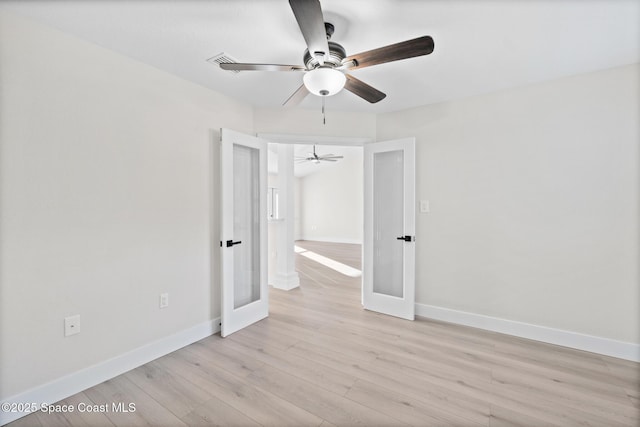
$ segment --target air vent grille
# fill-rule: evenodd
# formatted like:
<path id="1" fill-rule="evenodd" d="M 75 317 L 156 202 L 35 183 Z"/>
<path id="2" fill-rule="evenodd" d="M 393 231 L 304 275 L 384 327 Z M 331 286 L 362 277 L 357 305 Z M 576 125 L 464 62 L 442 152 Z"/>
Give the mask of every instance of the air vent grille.
<path id="1" fill-rule="evenodd" d="M 235 63 L 239 62 L 227 54 L 223 52 L 211 58 L 207 59 L 207 62 L 217 65 L 224 63 Z M 239 70 L 224 70 L 235 74 L 236 74 L 240 72 Z"/>

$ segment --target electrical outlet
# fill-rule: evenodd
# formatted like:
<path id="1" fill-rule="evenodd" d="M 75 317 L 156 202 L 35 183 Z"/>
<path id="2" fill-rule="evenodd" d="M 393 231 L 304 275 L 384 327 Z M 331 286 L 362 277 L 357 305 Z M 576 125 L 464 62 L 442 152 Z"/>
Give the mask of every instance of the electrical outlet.
<path id="1" fill-rule="evenodd" d="M 73 316 L 69 316 L 64 319 L 64 333 L 65 337 L 77 334 L 81 332 L 80 325 L 80 315 L 75 315 Z"/>
<path id="2" fill-rule="evenodd" d="M 430 208 L 429 201 L 427 200 L 421 200 L 420 203 L 420 212 L 423 213 L 428 213 L 430 212 Z"/>
<path id="3" fill-rule="evenodd" d="M 159 302 L 159 306 L 161 309 L 164 308 L 168 307 L 169 303 L 169 294 L 167 293 L 161 293 L 160 295 Z"/>

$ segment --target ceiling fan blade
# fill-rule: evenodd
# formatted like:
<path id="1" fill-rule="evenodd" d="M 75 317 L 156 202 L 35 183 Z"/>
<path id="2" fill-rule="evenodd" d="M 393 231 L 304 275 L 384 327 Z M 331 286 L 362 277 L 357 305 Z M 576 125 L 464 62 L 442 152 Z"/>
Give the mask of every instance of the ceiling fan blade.
<path id="1" fill-rule="evenodd" d="M 317 58 L 320 64 L 323 65 L 325 56 L 329 53 L 329 50 L 324 22 L 324 18 L 319 0 L 289 0 L 289 2 L 306 43 L 311 56 Z"/>
<path id="2" fill-rule="evenodd" d="M 429 35 L 417 38 L 390 45 L 376 49 L 349 56 L 342 61 L 350 70 L 356 69 L 389 62 L 420 56 L 427 55 L 433 52 L 434 48 L 434 41 Z M 352 63 L 351 67 L 348 63 Z"/>
<path id="3" fill-rule="evenodd" d="M 290 107 L 298 105 L 309 93 L 309 92 L 303 83 L 283 104 L 283 106 Z"/>
<path id="4" fill-rule="evenodd" d="M 386 97 L 386 94 L 378 90 L 356 78 L 348 74 L 345 74 L 346 78 L 345 89 L 351 92 L 367 101 L 371 103 L 376 103 L 380 101 Z"/>
<path id="5" fill-rule="evenodd" d="M 291 65 L 273 64 L 265 64 L 243 63 L 221 63 L 219 67 L 225 70 L 236 71 L 302 71 L 307 70 L 302 66 Z"/>
<path id="6" fill-rule="evenodd" d="M 334 159 L 330 159 L 321 157 L 318 159 L 321 161 L 336 162 L 338 161 Z"/>
<path id="7" fill-rule="evenodd" d="M 321 159 L 342 159 L 345 157 L 343 156 L 337 156 L 331 155 L 327 155 L 325 156 L 321 156 Z"/>

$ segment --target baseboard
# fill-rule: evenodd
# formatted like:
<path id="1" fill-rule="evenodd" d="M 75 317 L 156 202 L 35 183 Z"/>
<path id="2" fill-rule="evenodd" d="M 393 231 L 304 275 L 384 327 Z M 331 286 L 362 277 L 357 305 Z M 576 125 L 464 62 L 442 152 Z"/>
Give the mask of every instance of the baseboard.
<path id="1" fill-rule="evenodd" d="M 362 244 L 362 239 L 355 239 L 335 237 L 304 237 L 298 240 L 305 241 L 305 240 L 309 241 L 313 241 L 322 242 L 335 243 L 358 244 Z"/>
<path id="2" fill-rule="evenodd" d="M 220 331 L 220 317 L 197 325 L 95 365 L 13 396 L 3 399 L 1 403 L 36 403 L 38 407 L 42 404 L 51 404 L 94 386 L 153 360 L 207 337 Z M 23 413 L 4 412 L 0 411 L 0 426 L 1 426 L 29 414 Z"/>
<path id="3" fill-rule="evenodd" d="M 291 290 L 299 287 L 300 282 L 298 273 L 296 272 L 289 275 L 282 275 L 276 274 L 270 281 L 270 283 L 274 288 L 282 290 Z"/>
<path id="4" fill-rule="evenodd" d="M 417 316 L 478 328 L 543 342 L 591 352 L 623 359 L 640 362 L 640 344 L 625 342 L 563 330 L 557 329 L 472 313 L 417 303 L 415 307 Z"/>

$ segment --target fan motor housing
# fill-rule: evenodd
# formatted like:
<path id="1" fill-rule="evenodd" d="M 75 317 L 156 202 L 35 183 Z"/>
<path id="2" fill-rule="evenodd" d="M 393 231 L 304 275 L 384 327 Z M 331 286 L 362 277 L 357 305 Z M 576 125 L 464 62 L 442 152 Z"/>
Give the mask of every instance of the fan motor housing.
<path id="1" fill-rule="evenodd" d="M 344 48 L 339 44 L 335 42 L 328 41 L 329 49 L 329 54 L 328 58 L 325 57 L 324 65 L 326 66 L 337 67 L 342 65 L 342 60 L 347 56 Z M 316 69 L 320 64 L 316 58 L 311 56 L 307 48 L 303 57 L 303 62 L 308 70 Z"/>

